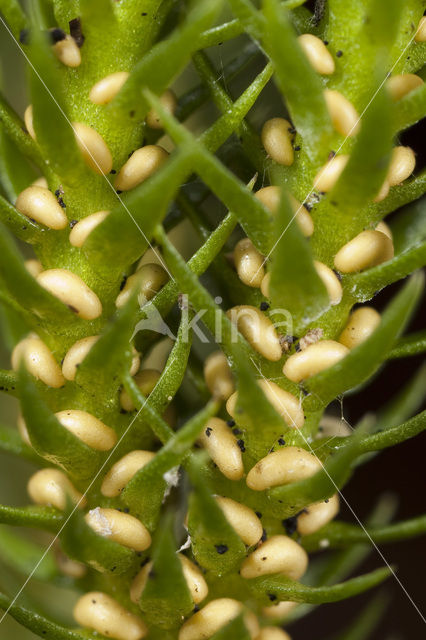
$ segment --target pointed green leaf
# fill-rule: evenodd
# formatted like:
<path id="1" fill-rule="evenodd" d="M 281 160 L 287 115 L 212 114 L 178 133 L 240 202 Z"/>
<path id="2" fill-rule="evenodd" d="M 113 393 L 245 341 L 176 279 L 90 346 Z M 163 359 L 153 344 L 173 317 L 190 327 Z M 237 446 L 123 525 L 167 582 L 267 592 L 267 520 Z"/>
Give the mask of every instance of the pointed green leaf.
<path id="1" fill-rule="evenodd" d="M 146 397 L 141 392 L 134 380 L 127 372 L 123 378 L 123 385 L 131 398 L 137 409 L 137 413 L 132 422 L 132 427 L 137 431 L 140 424 L 148 423 L 153 432 L 162 443 L 166 443 L 174 433 L 170 427 L 148 401 Z"/>
<path id="2" fill-rule="evenodd" d="M 218 73 L 205 53 L 198 52 L 193 55 L 193 63 L 198 73 L 208 87 L 213 100 L 222 113 L 227 113 L 229 109 L 233 108 L 234 104 L 228 93 L 222 85 L 217 81 Z M 247 121 L 243 119 L 235 132 L 239 135 L 244 149 L 255 167 L 259 171 L 263 171 L 265 163 L 266 157 L 265 151 L 261 144 L 260 137 L 254 128 Z M 272 76 L 273 68 L 270 63 L 269 71 L 266 75 L 266 83 Z M 250 86 L 250 91 L 253 91 L 254 86 L 258 79 L 256 79 Z"/>
<path id="3" fill-rule="evenodd" d="M 48 552 L 43 558 L 42 562 L 39 564 L 40 559 L 44 554 L 47 548 L 42 546 L 20 536 L 5 527 L 0 527 L 0 554 L 1 560 L 14 569 L 26 575 L 34 571 L 34 578 L 41 580 L 50 581 L 56 576 L 58 572 L 55 560 L 52 553 Z"/>
<path id="4" fill-rule="evenodd" d="M 244 27 L 238 18 L 206 30 L 201 34 L 199 42 L 199 48 L 204 49 L 218 45 L 239 35 L 244 32 Z"/>
<path id="5" fill-rule="evenodd" d="M 29 243 L 36 243 L 42 240 L 44 230 L 37 223 L 21 213 L 4 198 L 0 194 L 0 221 L 19 239 Z"/>
<path id="6" fill-rule="evenodd" d="M 19 387 L 22 412 L 32 445 L 37 453 L 54 464 L 60 466 L 71 475 L 84 479 L 91 477 L 100 466 L 101 454 L 87 445 L 62 425 L 41 398 L 34 380 L 28 372 L 22 366 L 19 376 Z"/>
<path id="7" fill-rule="evenodd" d="M 189 500 L 188 523 L 188 530 L 191 537 L 192 550 L 197 561 L 201 566 L 219 575 L 236 570 L 246 553 L 245 545 L 225 517 L 223 512 L 215 500 L 212 492 L 194 461 L 191 465 L 189 473 L 193 489 Z"/>
<path id="8" fill-rule="evenodd" d="M 381 323 L 369 338 L 350 351 L 340 362 L 310 379 L 305 385 L 311 394 L 305 399 L 304 407 L 310 410 L 326 405 L 340 394 L 355 387 L 371 376 L 385 358 L 395 339 L 401 334 L 408 322 L 422 293 L 424 278 L 422 273 L 418 273 L 412 276 L 387 307 L 381 318 Z"/>
<path id="9" fill-rule="evenodd" d="M 234 103 L 228 97 L 227 102 L 228 106 L 224 111 L 224 115 L 220 118 L 206 131 L 200 137 L 200 141 L 204 143 L 208 151 L 213 151 L 221 147 L 228 139 L 232 133 L 239 135 L 242 147 L 251 163 L 260 173 L 264 171 L 266 159 L 266 153 L 261 143 L 260 136 L 252 126 L 244 120 L 244 116 L 248 113 L 271 78 L 274 70 L 272 64 L 268 63 L 248 87 Z"/>
<path id="10" fill-rule="evenodd" d="M 131 508 L 132 512 L 138 515 L 148 529 L 153 530 L 158 520 L 160 510 L 168 483 L 171 487 L 178 478 L 178 468 L 195 442 L 209 418 L 215 414 L 219 407 L 218 402 L 212 401 L 174 434 L 156 454 L 154 458 L 135 474 L 123 491 L 121 496 L 125 504 Z"/>
<path id="11" fill-rule="evenodd" d="M 327 152 L 326 142 L 332 131 L 330 117 L 323 96 L 323 86 L 320 78 L 312 67 L 297 41 L 296 35 L 285 11 L 280 6 L 278 0 L 266 0 L 264 4 L 264 13 L 266 21 L 264 28 L 263 37 L 264 46 L 275 66 L 277 83 L 284 97 L 294 124 L 303 141 L 304 147 L 312 160 L 323 159 Z"/>
<path id="12" fill-rule="evenodd" d="M 388 355 L 388 358 L 392 359 L 418 355 L 426 351 L 426 331 L 421 331 L 403 337 L 399 339 Z"/>
<path id="13" fill-rule="evenodd" d="M 175 628 L 181 626 L 183 618 L 192 611 L 194 604 L 182 571 L 182 566 L 176 551 L 176 545 L 171 530 L 170 523 L 163 522 L 159 529 L 159 534 L 153 546 L 152 557 L 152 568 L 148 575 L 148 579 L 140 600 L 139 604 L 148 621 L 165 629 Z"/>
<path id="14" fill-rule="evenodd" d="M 162 246 L 165 259 L 182 292 L 188 294 L 190 303 L 194 309 L 202 313 L 202 320 L 214 336 L 217 329 L 217 322 L 220 322 L 221 328 L 222 347 L 232 353 L 234 343 L 233 339 L 234 331 L 230 321 L 214 301 L 211 295 L 200 283 L 197 276 L 188 266 L 185 261 L 168 238 L 164 231 L 161 227 L 157 227 L 155 234 L 156 241 Z M 239 341 L 244 349 L 250 352 L 251 350 L 245 340 L 238 334 Z"/>
<path id="15" fill-rule="evenodd" d="M 0 523 L 15 526 L 20 526 L 44 529 L 53 532 L 57 532 L 63 521 L 63 514 L 57 510 L 51 507 L 30 506 L 26 507 L 12 507 L 4 505 L 0 505 Z"/>
<path id="16" fill-rule="evenodd" d="M 353 286 L 353 291 L 357 301 L 362 302 L 370 299 L 379 291 L 385 287 L 404 278 L 413 272 L 423 267 L 426 263 L 426 240 L 425 242 L 397 255 L 391 260 L 378 266 L 350 278 L 345 278 L 344 283 L 348 286 Z"/>
<path id="17" fill-rule="evenodd" d="M 91 260 L 95 261 L 98 268 L 109 272 L 112 268 L 116 272 L 132 263 L 140 257 L 148 247 L 155 225 L 161 222 L 165 216 L 169 205 L 179 187 L 185 180 L 192 169 L 194 160 L 192 152 L 186 147 L 182 147 L 173 153 L 169 160 L 148 180 L 136 188 L 123 199 L 121 204 L 112 210 L 110 214 L 89 236 L 83 247 Z M 145 215 L 148 210 L 150 215 Z"/>
<path id="18" fill-rule="evenodd" d="M 329 307 L 330 303 L 325 287 L 316 270 L 313 261 L 312 254 L 308 241 L 304 238 L 296 221 L 294 212 L 284 191 L 282 191 L 280 206 L 276 216 L 274 234 L 275 242 L 271 252 L 271 270 L 270 293 L 273 308 L 283 310 L 286 320 L 289 313 L 295 325 L 294 330 L 297 334 L 297 327 L 307 325 Z M 288 333 L 293 333 L 291 326 Z"/>
<path id="19" fill-rule="evenodd" d="M 134 68 L 129 78 L 111 106 L 123 114 L 133 109 L 139 119 L 143 119 L 148 111 L 149 107 L 143 97 L 142 88 L 148 87 L 159 96 L 168 87 L 173 79 L 184 67 L 193 51 L 196 50 L 200 34 L 205 29 L 212 23 L 223 4 L 223 0 L 199 0 L 188 14 L 184 24 L 165 40 L 160 42 L 150 50 Z"/>
<path id="20" fill-rule="evenodd" d="M 330 250 L 337 250 L 345 243 L 366 227 L 369 222 L 368 210 L 363 209 L 378 193 L 386 177 L 392 145 L 392 137 L 391 98 L 384 86 L 375 97 L 362 119 L 362 126 L 350 155 L 349 160 L 343 172 L 329 196 L 332 212 L 322 213 L 327 219 L 324 224 L 332 222 L 332 227 L 326 227 L 329 231 L 329 237 L 337 236 Z M 373 86 L 379 86 L 378 78 L 382 79 L 384 74 L 379 73 Z"/>
<path id="21" fill-rule="evenodd" d="M 316 604 L 335 602 L 343 600 L 355 596 L 379 585 L 391 575 L 391 569 L 385 567 L 331 586 L 311 587 L 291 580 L 283 576 L 267 577 L 256 578 L 251 580 L 253 591 L 257 594 L 264 593 L 265 603 L 268 599 L 268 594 L 272 593 L 277 596 L 279 600 L 285 601 L 289 600 L 297 602 L 306 602 Z"/>
<path id="22" fill-rule="evenodd" d="M 423 432 L 426 428 L 426 411 L 423 411 L 406 422 L 397 426 L 386 428 L 370 435 L 366 435 L 361 439 L 360 444 L 361 450 L 366 452 L 380 450 L 387 447 L 394 446 L 407 440 Z"/>
<path id="23" fill-rule="evenodd" d="M 77 369 L 76 378 L 77 384 L 83 385 L 93 383 L 96 379 L 96 384 L 105 391 L 112 385 L 116 388 L 125 370 L 130 368 L 132 356 L 131 338 L 134 329 L 137 306 L 137 292 L 135 289 L 132 295 L 125 305 L 110 320 L 104 329 L 99 338 L 92 347 L 86 357 Z"/>
<path id="24" fill-rule="evenodd" d="M 28 133 L 25 132 L 25 127 L 23 122 L 0 93 L 0 121 L 3 130 L 14 143 L 23 155 L 34 162 L 38 166 L 42 168 L 45 164 L 41 156 L 39 149 Z"/>
<path id="25" fill-rule="evenodd" d="M 188 90 L 179 97 L 179 102 L 175 114 L 179 121 L 184 122 L 189 116 L 206 102 L 210 96 L 210 92 L 207 86 L 203 82 Z M 238 51 L 236 55 L 224 64 L 223 71 L 226 82 L 231 82 L 236 78 L 259 53 L 256 45 L 252 42 L 249 42 Z"/>
<path id="26" fill-rule="evenodd" d="M 423 84 L 398 101 L 395 105 L 394 110 L 394 129 L 397 131 L 401 131 L 415 124 L 423 118 L 426 111 L 426 84 Z"/>
<path id="27" fill-rule="evenodd" d="M 210 235 L 205 242 L 189 260 L 187 265 L 196 275 L 201 276 L 208 268 L 220 252 L 237 224 L 237 220 L 232 213 L 228 214 Z M 177 300 L 179 292 L 179 288 L 176 280 L 168 283 L 143 307 L 138 315 L 138 321 L 147 319 L 152 314 L 156 314 L 153 306 L 157 310 L 162 318 L 166 317 Z M 134 329 L 137 330 L 138 324 Z"/>
<path id="28" fill-rule="evenodd" d="M 3 279 L 7 287 L 16 300 L 23 308 L 36 314 L 51 322 L 76 322 L 80 320 L 65 305 L 39 285 L 26 269 L 24 261 L 8 231 L 0 223 L 0 267 Z"/>
<path id="29" fill-rule="evenodd" d="M 253 196 L 247 186 L 240 181 L 215 157 L 199 146 L 199 154 L 196 169 L 201 178 L 236 217 L 247 235 L 261 252 L 267 253 L 271 245 L 272 223 L 273 217 L 260 201 Z"/>
<path id="30" fill-rule="evenodd" d="M 10 202 L 15 202 L 19 193 L 27 187 L 36 179 L 37 175 L 35 170 L 21 153 L 13 142 L 4 132 L 0 127 L 0 181 Z"/>
<path id="31" fill-rule="evenodd" d="M 303 537 L 302 544 L 307 551 L 312 552 L 321 549 L 321 540 L 328 540 L 327 548 L 343 548 L 360 543 L 371 544 L 371 540 L 377 545 L 399 541 L 425 535 L 426 533 L 426 515 L 422 515 L 408 520 L 390 524 L 386 526 L 366 528 L 344 522 L 335 521 L 330 523 L 317 532 Z"/>
<path id="32" fill-rule="evenodd" d="M 83 514 L 79 508 L 71 510 L 67 517 L 66 524 L 61 531 L 60 540 L 64 552 L 72 558 L 89 565 L 101 573 L 110 573 L 116 575 L 120 575 L 129 569 L 135 561 L 136 555 L 133 550 L 105 537 L 98 535 L 86 522 Z"/>
<path id="33" fill-rule="evenodd" d="M 176 341 L 169 355 L 160 377 L 150 395 L 149 402 L 161 415 L 163 413 L 179 389 L 183 380 L 192 344 L 192 331 L 190 328 L 190 323 L 193 316 L 193 312 L 186 308 L 182 310 L 182 316 Z"/>
<path id="34" fill-rule="evenodd" d="M 62 627 L 41 615 L 16 604 L 12 604 L 12 599 L 0 593 L 0 608 L 7 610 L 12 617 L 23 626 L 31 631 L 35 634 L 47 640 L 87 640 L 88 636 L 85 634 L 81 634 L 76 631 Z"/>
<path id="35" fill-rule="evenodd" d="M 422 412 L 409 420 L 396 426 L 392 424 L 392 419 L 388 425 L 386 421 L 380 420 L 376 422 L 373 421 L 374 433 L 360 437 L 359 444 L 360 453 L 368 453 L 381 450 L 399 444 L 420 434 L 426 429 L 426 413 Z M 329 454 L 345 447 L 348 443 L 347 437 L 335 437 L 316 440 L 313 447 L 321 459 L 326 459 Z"/>
<path id="36" fill-rule="evenodd" d="M 165 129 L 178 145 L 186 144 L 191 148 L 196 157 L 194 168 L 206 184 L 224 203 L 230 211 L 234 213 L 244 230 L 261 252 L 267 252 L 271 242 L 272 224 L 273 216 L 259 200 L 253 196 L 249 187 L 238 180 L 232 172 L 211 153 L 224 141 L 222 136 L 217 140 L 215 124 L 197 141 L 186 128 L 181 125 L 174 117 L 167 113 L 156 96 L 146 89 L 144 93 L 149 103 L 161 116 Z M 228 137 L 244 116 L 246 111 L 243 108 L 243 113 L 239 113 L 237 119 L 234 121 L 234 110 L 225 114 L 224 119 L 233 123 L 226 135 Z M 218 131 L 222 128 L 224 120 L 219 120 Z M 211 144 L 210 152 L 204 147 Z M 241 103 L 245 104 L 245 98 Z"/>
<path id="37" fill-rule="evenodd" d="M 248 440 L 252 454 L 260 456 L 264 455 L 264 442 L 274 442 L 278 434 L 284 434 L 290 429 L 268 400 L 258 382 L 259 373 L 252 360 L 248 360 L 238 347 L 234 345 L 232 357 L 233 363 L 233 369 L 236 375 L 238 396 L 235 418 L 237 424 L 249 427 Z"/>
<path id="38" fill-rule="evenodd" d="M 31 101 L 33 108 L 33 122 L 38 144 L 44 156 L 49 159 L 49 166 L 66 184 L 77 185 L 88 171 L 83 162 L 81 154 L 77 146 L 74 134 L 67 111 L 63 90 L 63 74 L 47 40 L 47 36 L 37 28 L 33 28 L 29 54 L 33 67 L 30 78 L 31 92 Z"/>
<path id="39" fill-rule="evenodd" d="M 234 38 L 245 31 L 245 26 L 241 20 L 237 18 L 206 30 L 201 36 L 198 48 L 203 49 L 219 45 L 226 41 Z M 249 0 L 241 0 L 243 1 L 233 2 L 231 6 L 235 14 L 239 16 L 243 19 L 244 17 L 253 18 L 250 22 L 252 31 L 251 34 L 255 40 L 260 40 L 260 21 L 256 20 L 254 6 L 250 11 L 243 13 L 244 8 L 247 8 Z M 281 0 L 281 5 L 288 10 L 295 9 L 303 5 L 306 0 Z M 306 10 L 302 13 L 306 16 L 306 20 L 302 20 L 304 25 L 306 23 L 306 30 L 311 24 L 312 15 L 310 11 Z M 292 12 L 290 15 L 296 26 L 301 23 L 299 12 Z"/>

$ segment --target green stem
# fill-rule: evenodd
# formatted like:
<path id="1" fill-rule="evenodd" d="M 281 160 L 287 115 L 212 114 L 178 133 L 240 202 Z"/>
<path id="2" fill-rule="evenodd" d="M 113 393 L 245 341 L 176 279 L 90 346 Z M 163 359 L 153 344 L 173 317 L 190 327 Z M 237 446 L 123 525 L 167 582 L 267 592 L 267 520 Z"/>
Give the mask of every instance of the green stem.
<path id="1" fill-rule="evenodd" d="M 0 505 L 0 523 L 15 526 L 35 527 L 54 532 L 58 531 L 63 521 L 63 516 L 60 512 L 53 508 L 49 507 L 30 506 L 26 507 L 12 507 L 4 505 Z"/>
<path id="2" fill-rule="evenodd" d="M 420 355 L 426 351 L 426 331 L 419 331 L 419 332 L 405 336 L 399 339 L 388 355 L 389 360 L 403 357 Z"/>
<path id="3" fill-rule="evenodd" d="M 377 544 L 390 543 L 421 536 L 426 534 L 426 514 L 415 518 L 381 527 L 365 528 L 352 524 L 340 522 L 332 522 L 315 533 L 302 538 L 302 546 L 309 552 L 317 551 L 324 547 L 324 541 L 327 541 L 327 548 L 345 548 L 355 544 L 363 543 L 368 544 L 372 543 Z"/>
<path id="4" fill-rule="evenodd" d="M 232 39 L 245 32 L 245 27 L 239 19 L 236 19 L 212 28 L 204 32 L 201 37 L 199 45 L 200 49 L 206 48 L 221 44 L 226 41 Z M 281 4 L 286 8 L 290 10 L 302 6 L 306 0 L 284 0 Z"/>

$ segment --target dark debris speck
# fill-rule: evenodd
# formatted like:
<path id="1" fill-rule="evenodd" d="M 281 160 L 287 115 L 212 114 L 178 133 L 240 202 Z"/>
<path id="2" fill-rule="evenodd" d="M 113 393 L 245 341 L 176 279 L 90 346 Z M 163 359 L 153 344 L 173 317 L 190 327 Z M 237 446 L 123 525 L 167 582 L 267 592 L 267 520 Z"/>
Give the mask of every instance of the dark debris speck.
<path id="1" fill-rule="evenodd" d="M 290 536 L 294 534 L 297 530 L 297 523 L 298 515 L 295 515 L 283 520 L 282 524 L 288 536 Z"/>
<path id="2" fill-rule="evenodd" d="M 333 270 L 335 274 L 339 281 L 343 280 L 342 279 L 342 274 L 336 270 Z"/>
<path id="3" fill-rule="evenodd" d="M 270 304 L 265 301 L 262 301 L 260 305 L 260 309 L 261 311 L 265 311 L 269 309 L 270 305 Z"/>
<path id="4" fill-rule="evenodd" d="M 214 545 L 218 554 L 222 555 L 226 553 L 228 550 L 228 546 L 223 544 L 217 544 L 219 545 Z"/>
<path id="5" fill-rule="evenodd" d="M 19 38 L 19 42 L 22 44 L 28 44 L 30 40 L 30 33 L 29 29 L 23 29 L 20 31 Z"/>
<path id="6" fill-rule="evenodd" d="M 85 37 L 82 31 L 81 22 L 80 18 L 77 17 L 69 21 L 70 34 L 73 38 L 79 48 L 83 46 L 85 39 Z"/>
<path id="7" fill-rule="evenodd" d="M 58 42 L 62 41 L 66 38 L 66 34 L 62 29 L 58 28 L 53 28 L 53 29 L 49 31 L 49 34 L 52 44 L 56 44 Z"/>
<path id="8" fill-rule="evenodd" d="M 242 453 L 246 451 L 245 446 L 244 440 L 243 439 L 239 439 L 238 441 L 237 439 L 237 444 L 239 447 Z"/>

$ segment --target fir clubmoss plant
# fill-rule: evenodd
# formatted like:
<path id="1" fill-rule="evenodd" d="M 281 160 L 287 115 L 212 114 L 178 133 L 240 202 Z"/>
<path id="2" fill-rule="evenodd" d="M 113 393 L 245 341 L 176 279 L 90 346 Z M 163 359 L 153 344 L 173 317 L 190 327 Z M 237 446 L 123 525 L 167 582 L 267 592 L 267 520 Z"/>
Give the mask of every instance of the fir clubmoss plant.
<path id="1" fill-rule="evenodd" d="M 24 12 L 17 0 L 0 0 L 1 18 L 27 60 L 30 101 L 23 122 L 3 96 L 0 100 L 1 189 L 0 284 L 3 332 L 11 351 L 11 369 L 0 371 L 1 390 L 20 399 L 19 429 L 0 427 L 0 449 L 39 465 L 27 488 L 34 506 L 0 505 L 0 550 L 11 567 L 41 580 L 74 587 L 80 595 L 74 610 L 75 628 L 68 628 L 26 607 L 1 583 L 0 608 L 40 637 L 55 640 L 93 638 L 187 640 L 286 640 L 282 627 L 320 604 L 345 599 L 377 586 L 392 573 L 387 567 L 350 578 L 365 555 L 365 542 L 385 543 L 426 533 L 426 516 L 390 524 L 388 511 L 380 506 L 366 527 L 337 520 L 339 493 L 361 462 L 425 430 L 425 413 L 416 414 L 426 382 L 423 369 L 399 398 L 343 436 L 327 411 L 329 403 L 368 382 L 386 360 L 424 352 L 425 333 L 402 336 L 421 296 L 426 253 L 425 176 L 411 148 L 398 143 L 398 136 L 425 116 L 426 89 L 421 75 L 426 53 L 423 0 L 337 0 L 317 1 L 313 13 L 302 0 L 194 0 L 29 0 Z M 200 235 L 199 247 L 186 263 L 167 233 L 183 221 Z M 345 638 L 366 638 L 382 608 L 382 599 L 374 600 Z M 146 364 L 147 356 L 164 335 L 174 336 L 174 344 L 160 373 Z M 209 101 L 218 108 L 218 118 L 198 134 L 185 122 Z M 8 525 L 42 529 L 52 536 L 48 549 L 10 534 Z M 367 304 L 380 289 L 406 278 L 399 291 L 381 314 Z M 202 83 L 176 98 L 170 87 L 190 64 Z M 235 39 L 234 55 L 218 75 L 210 56 L 215 47 Z M 244 92 L 235 100 L 226 88 L 235 77 L 246 78 Z M 25 242 L 35 253 L 27 262 L 20 252 Z M 319 561 L 307 555 L 325 547 L 330 550 Z M 270 116 L 259 128 L 245 118 L 252 109 L 256 123 Z M 382 220 L 397 209 L 388 227 Z"/>

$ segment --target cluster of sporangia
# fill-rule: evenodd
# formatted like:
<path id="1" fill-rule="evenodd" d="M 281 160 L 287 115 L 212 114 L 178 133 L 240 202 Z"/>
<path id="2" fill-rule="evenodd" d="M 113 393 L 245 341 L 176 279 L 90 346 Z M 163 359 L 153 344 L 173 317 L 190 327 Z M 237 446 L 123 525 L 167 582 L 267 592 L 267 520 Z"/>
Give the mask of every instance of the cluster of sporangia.
<path id="1" fill-rule="evenodd" d="M 302 546 L 288 536 L 275 535 L 262 542 L 263 529 L 258 515 L 250 508 L 231 499 L 217 496 L 217 501 L 232 526 L 250 550 L 239 571 L 244 579 L 280 573 L 292 579 L 299 580 L 307 569 L 308 557 Z M 282 372 L 289 380 L 298 383 L 333 365 L 372 333 L 380 322 L 379 312 L 365 305 L 353 312 L 338 340 L 321 340 L 317 334 L 300 341 L 300 350 L 287 358 Z M 34 334 L 17 344 L 12 356 L 12 365 L 16 370 L 22 358 L 30 374 L 50 387 L 58 388 L 75 378 L 77 368 L 99 336 L 84 337 L 71 347 L 60 366 L 46 345 Z M 138 640 L 148 633 L 142 618 L 126 610 L 107 594 L 92 591 L 80 598 L 74 610 L 75 619 L 81 625 L 118 640 Z M 302 448 L 287 446 L 258 461 L 246 476 L 247 487 L 255 491 L 295 482 L 313 475 L 321 466 L 319 459 Z M 29 260 L 26 265 L 40 285 L 73 309 L 83 319 L 92 320 L 102 315 L 102 305 L 98 297 L 76 274 L 64 269 L 44 270 L 38 260 Z M 333 260 L 338 273 L 354 273 L 393 258 L 392 233 L 382 221 L 374 230 L 364 230 L 340 249 Z M 86 521 L 97 533 L 139 552 L 151 547 L 151 535 L 140 520 L 129 514 L 115 509 L 98 507 L 85 514 Z M 283 355 L 282 341 L 267 316 L 254 306 L 236 306 L 227 314 L 254 349 L 270 361 L 278 361 Z M 224 476 L 233 482 L 244 476 L 241 447 L 223 419 L 211 418 L 199 440 Z M 221 598 L 210 602 L 190 617 L 180 629 L 179 640 L 198 640 L 208 638 L 245 609 L 242 604 L 233 599 Z M 64 229 L 68 223 L 67 216 L 41 177 L 19 195 L 15 206 L 22 213 L 52 229 Z M 32 476 L 27 487 L 34 503 L 65 509 L 68 495 L 80 507 L 85 508 L 85 500 L 61 470 L 45 468 Z M 56 414 L 60 423 L 88 446 L 101 451 L 112 450 L 117 440 L 116 432 L 91 414 L 78 410 L 63 410 Z M 118 191 L 130 190 L 152 175 L 167 158 L 167 152 L 159 146 L 149 145 L 135 151 L 116 176 L 115 186 Z M 269 277 L 264 268 L 264 259 L 247 237 L 236 244 L 233 255 L 236 270 L 243 284 L 259 288 L 267 298 Z M 227 412 L 234 418 L 237 398 L 229 365 L 222 352 L 215 352 L 205 362 L 205 380 L 213 395 L 226 401 Z M 134 474 L 156 455 L 153 451 L 134 450 L 109 468 L 100 490 L 107 497 L 118 496 Z M 107 175 L 113 166 L 111 154 L 101 135 L 83 123 L 73 123 L 77 143 L 86 162 L 96 172 Z M 262 141 L 268 155 L 277 163 L 288 166 L 293 163 L 292 126 L 286 119 L 275 118 L 266 122 L 262 131 Z M 304 416 L 299 399 L 270 380 L 259 380 L 259 384 L 270 402 L 289 426 L 299 429 L 303 426 Z M 157 264 L 145 263 L 127 281 L 116 301 L 117 308 L 122 306 L 138 282 L 146 299 L 151 299 L 167 281 L 166 271 Z M 326 90 L 324 94 L 334 128 L 343 136 L 355 136 L 361 125 L 354 106 L 338 91 Z M 313 533 L 335 517 L 340 506 L 337 494 L 330 499 L 310 506 L 297 518 L 297 531 L 301 536 Z M 388 175 L 375 201 L 386 199 L 390 188 L 406 179 L 415 167 L 415 155 L 409 147 L 394 147 Z M 335 66 L 333 58 L 322 41 L 313 35 L 303 34 L 298 40 L 317 73 L 333 74 Z M 103 105 L 111 101 L 128 77 L 128 72 L 118 72 L 105 77 L 92 87 L 89 98 L 93 103 Z M 199 568 L 180 552 L 183 573 L 195 605 L 200 605 L 207 596 L 208 586 Z M 323 193 L 331 190 L 348 161 L 348 155 L 336 155 L 318 172 L 313 187 Z M 98 211 L 78 222 L 70 231 L 69 240 L 74 247 L 81 247 L 92 230 L 108 215 L 108 211 Z M 246 624 L 252 638 L 259 640 L 289 640 L 288 633 L 277 627 L 259 627 L 255 614 L 245 610 Z M 337 273 L 320 261 L 314 264 L 334 306 L 341 301 L 342 287 Z M 387 86 L 393 99 L 398 100 L 424 81 L 411 73 L 388 78 Z M 160 375 L 157 371 L 146 369 L 139 372 L 140 357 L 135 351 L 130 370 L 145 397 L 152 391 Z M 54 43 L 54 51 L 63 64 L 74 67 L 80 64 L 80 50 L 70 35 Z M 314 231 L 314 223 L 307 209 L 289 195 L 302 233 L 308 238 Z M 135 577 L 130 587 L 130 599 L 137 604 L 152 568 L 148 562 Z M 280 187 L 270 186 L 259 190 L 255 195 L 272 211 L 276 210 L 280 199 Z M 264 616 L 281 620 L 296 603 L 282 602 L 263 610 Z M 62 570 L 75 578 L 84 575 L 85 566 L 59 555 Z M 176 105 L 175 95 L 168 90 L 162 97 L 163 106 L 172 113 Z M 124 411 L 135 410 L 131 397 L 123 390 L 119 398 Z M 24 115 L 29 134 L 35 139 L 31 105 Z M 162 128 L 160 118 L 152 111 L 146 119 L 151 128 Z M 416 39 L 426 42 L 426 18 L 422 18 Z M 22 417 L 18 424 L 23 440 L 31 445 Z"/>

